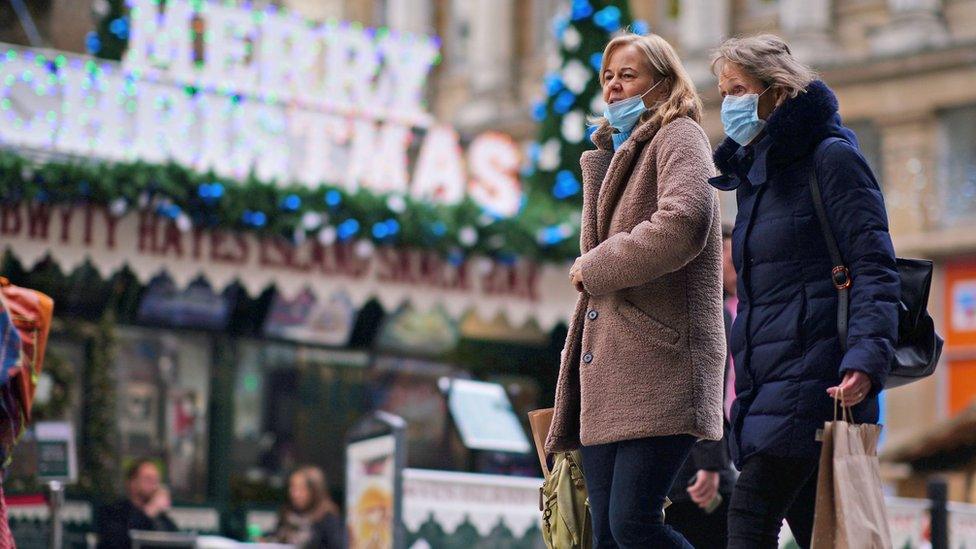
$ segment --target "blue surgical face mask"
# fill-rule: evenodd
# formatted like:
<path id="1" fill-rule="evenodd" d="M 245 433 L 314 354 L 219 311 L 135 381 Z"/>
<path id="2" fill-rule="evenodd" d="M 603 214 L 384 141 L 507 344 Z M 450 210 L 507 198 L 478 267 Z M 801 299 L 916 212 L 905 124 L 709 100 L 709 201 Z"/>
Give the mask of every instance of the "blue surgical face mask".
<path id="1" fill-rule="evenodd" d="M 767 123 L 758 117 L 758 104 L 760 96 L 766 92 L 768 88 L 760 94 L 747 94 L 739 96 L 728 95 L 724 98 L 721 109 L 721 117 L 726 135 L 741 146 L 748 145 L 760 134 Z"/>
<path id="2" fill-rule="evenodd" d="M 637 95 L 607 105 L 604 112 L 604 115 L 610 125 L 619 132 L 624 133 L 630 132 L 640 117 L 647 109 L 643 102 L 643 97 L 652 91 L 664 79 L 662 78 L 649 89 L 641 95 Z"/>

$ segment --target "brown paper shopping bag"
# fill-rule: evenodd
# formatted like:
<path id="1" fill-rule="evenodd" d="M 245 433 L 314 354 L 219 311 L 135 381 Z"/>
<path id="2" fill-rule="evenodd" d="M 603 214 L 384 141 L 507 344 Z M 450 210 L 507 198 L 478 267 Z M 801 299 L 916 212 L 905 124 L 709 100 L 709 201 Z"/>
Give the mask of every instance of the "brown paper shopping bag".
<path id="1" fill-rule="evenodd" d="M 841 419 L 837 418 L 838 399 L 835 399 L 835 421 L 825 423 L 820 461 L 812 542 L 812 549 L 889 549 L 891 542 L 877 455 L 877 444 L 881 430 L 879 425 L 853 423 L 849 410 L 844 407 Z"/>

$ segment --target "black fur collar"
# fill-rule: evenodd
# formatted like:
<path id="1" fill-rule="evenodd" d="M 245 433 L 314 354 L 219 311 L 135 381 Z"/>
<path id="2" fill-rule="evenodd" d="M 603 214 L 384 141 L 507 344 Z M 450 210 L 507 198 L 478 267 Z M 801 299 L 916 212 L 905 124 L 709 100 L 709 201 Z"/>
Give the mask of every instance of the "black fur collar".
<path id="1" fill-rule="evenodd" d="M 811 83 L 804 92 L 794 98 L 789 99 L 772 112 L 765 130 L 774 141 L 770 151 L 770 158 L 774 161 L 792 159 L 806 154 L 817 144 L 837 130 L 835 120 L 838 110 L 838 102 L 836 96 L 824 82 L 818 80 Z M 724 174 L 735 173 L 734 154 L 741 147 L 730 138 L 726 138 L 715 151 L 713 158 L 718 169 Z"/>

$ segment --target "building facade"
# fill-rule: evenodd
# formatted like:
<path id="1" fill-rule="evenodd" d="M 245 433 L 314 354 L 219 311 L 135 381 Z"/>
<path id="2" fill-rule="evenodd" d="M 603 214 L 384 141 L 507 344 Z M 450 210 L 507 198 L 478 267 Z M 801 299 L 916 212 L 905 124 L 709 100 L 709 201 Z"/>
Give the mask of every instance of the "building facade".
<path id="1" fill-rule="evenodd" d="M 942 364 L 934 378 L 886 393 L 884 410 L 889 441 L 903 440 L 970 405 L 976 395 L 976 0 L 631 0 L 632 14 L 677 46 L 707 104 L 704 125 L 714 143 L 723 138 L 719 116 L 720 98 L 708 66 L 709 51 L 730 36 L 772 31 L 787 38 L 798 56 L 815 66 L 838 95 L 844 121 L 856 131 L 863 150 L 884 189 L 896 250 L 900 256 L 933 258 L 937 267 L 929 308 L 947 342 Z M 352 20 L 397 31 L 435 34 L 441 38 L 442 61 L 435 69 L 428 87 L 429 110 L 440 120 L 451 123 L 465 139 L 487 129 L 501 130 L 528 146 L 537 128 L 529 112 L 532 103 L 542 97 L 542 76 L 558 63 L 557 48 L 551 29 L 553 17 L 569 8 L 567 0 L 256 0 L 252 5 L 277 5 L 316 20 Z M 32 3 L 46 47 L 83 52 L 91 2 L 48 0 Z M 9 12 L 1 18 L 0 40 L 27 44 L 28 38 Z M 735 212 L 733 196 L 723 196 L 723 213 L 729 223 Z"/>

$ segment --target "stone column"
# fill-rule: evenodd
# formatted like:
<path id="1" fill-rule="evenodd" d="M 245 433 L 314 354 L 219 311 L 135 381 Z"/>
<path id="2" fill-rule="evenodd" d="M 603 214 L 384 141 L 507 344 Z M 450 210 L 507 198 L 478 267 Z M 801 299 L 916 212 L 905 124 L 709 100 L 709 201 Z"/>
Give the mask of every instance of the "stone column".
<path id="1" fill-rule="evenodd" d="M 679 42 L 685 66 L 695 83 L 700 86 L 712 81 L 709 64 L 709 51 L 728 37 L 730 29 L 730 0 L 682 0 L 680 5 L 679 24 Z"/>
<path id="2" fill-rule="evenodd" d="M 826 60 L 838 54 L 831 37 L 832 12 L 833 4 L 832 0 L 779 0 L 779 18 L 783 32 L 790 42 L 791 50 L 796 57 L 808 63 L 818 63 Z"/>
<path id="3" fill-rule="evenodd" d="M 431 34 L 433 30 L 433 13 L 432 0 L 388 0 L 386 18 L 387 25 L 393 30 L 406 33 L 421 34 Z"/>
<path id="4" fill-rule="evenodd" d="M 886 0 L 891 16 L 889 24 L 879 29 L 870 37 L 872 50 L 880 54 L 895 54 L 909 52 L 945 44 L 949 38 L 942 11 L 942 0 Z"/>
<path id="5" fill-rule="evenodd" d="M 473 91 L 477 94 L 496 91 L 500 88 L 510 84 L 510 71 L 514 49 L 514 0 L 473 0 L 474 6 L 471 22 L 471 32 L 469 58 L 471 62 L 471 80 Z"/>
<path id="6" fill-rule="evenodd" d="M 494 117 L 504 117 L 510 107 L 514 107 L 514 85 L 513 76 L 515 39 L 514 14 L 515 0 L 464 0 L 471 2 L 470 36 L 469 40 L 467 76 L 471 100 L 458 114 L 457 121 L 462 127 L 475 128 L 486 123 Z"/>

